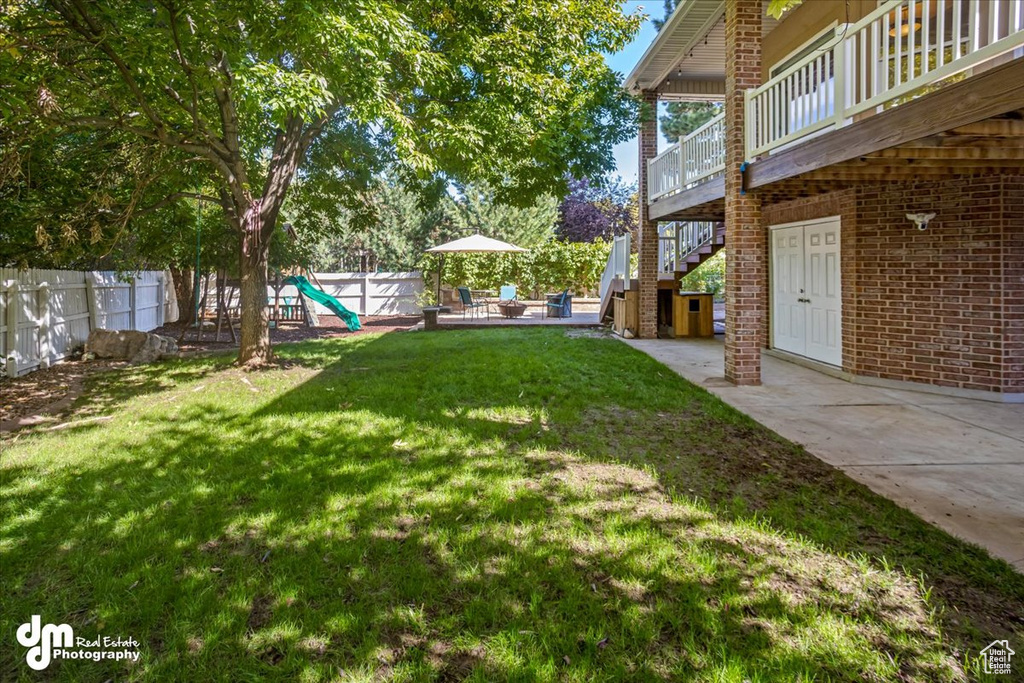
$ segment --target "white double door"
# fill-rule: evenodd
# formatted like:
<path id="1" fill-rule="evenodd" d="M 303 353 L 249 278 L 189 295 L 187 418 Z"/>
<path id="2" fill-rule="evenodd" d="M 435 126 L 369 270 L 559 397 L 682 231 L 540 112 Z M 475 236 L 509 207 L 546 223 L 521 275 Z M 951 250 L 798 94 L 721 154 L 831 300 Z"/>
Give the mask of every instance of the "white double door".
<path id="1" fill-rule="evenodd" d="M 836 366 L 842 366 L 840 244 L 840 219 L 836 217 L 776 227 L 771 230 L 773 273 L 773 304 L 772 317 L 773 347 Z"/>

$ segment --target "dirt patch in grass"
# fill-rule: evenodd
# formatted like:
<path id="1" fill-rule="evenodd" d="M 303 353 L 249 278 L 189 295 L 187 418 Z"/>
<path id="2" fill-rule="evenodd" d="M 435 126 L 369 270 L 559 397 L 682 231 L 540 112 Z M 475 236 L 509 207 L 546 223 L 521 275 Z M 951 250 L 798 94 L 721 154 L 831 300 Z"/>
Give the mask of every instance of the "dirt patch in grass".
<path id="1" fill-rule="evenodd" d="M 110 361 L 100 361 L 84 362 L 80 360 L 71 360 L 16 378 L 0 378 L 0 431 L 6 432 L 46 421 L 50 418 L 55 418 L 68 410 L 83 390 L 85 379 L 92 375 L 125 366 L 124 362 Z"/>
<path id="2" fill-rule="evenodd" d="M 273 615 L 273 598 L 265 594 L 255 596 L 252 602 L 247 620 L 247 633 L 251 634 L 267 625 L 270 621 Z"/>

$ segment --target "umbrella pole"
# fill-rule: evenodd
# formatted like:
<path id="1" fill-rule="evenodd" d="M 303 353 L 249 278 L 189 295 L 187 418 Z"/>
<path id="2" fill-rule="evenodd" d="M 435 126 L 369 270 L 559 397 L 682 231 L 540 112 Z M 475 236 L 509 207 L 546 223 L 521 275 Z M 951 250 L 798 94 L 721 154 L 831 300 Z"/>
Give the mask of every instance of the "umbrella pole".
<path id="1" fill-rule="evenodd" d="M 441 290 L 441 283 L 443 260 L 444 256 L 443 253 L 439 255 L 438 272 L 437 281 L 436 302 L 437 306 L 441 306 L 440 296 Z"/>

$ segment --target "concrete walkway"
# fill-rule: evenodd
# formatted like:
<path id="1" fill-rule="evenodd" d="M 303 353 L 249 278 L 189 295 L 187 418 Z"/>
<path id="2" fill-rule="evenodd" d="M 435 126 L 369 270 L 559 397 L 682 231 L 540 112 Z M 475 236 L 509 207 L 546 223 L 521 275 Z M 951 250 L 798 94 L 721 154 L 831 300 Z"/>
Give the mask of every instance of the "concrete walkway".
<path id="1" fill-rule="evenodd" d="M 724 380 L 724 357 L 721 339 L 698 340 L 627 340 L 628 344 L 652 356 L 688 380 L 712 392 L 727 403 L 874 490 L 952 534 L 979 545 L 1024 571 L 1024 405 L 1002 404 L 905 390 L 883 389 L 856 384 L 765 355 L 762 361 L 762 387 L 735 387 Z"/>

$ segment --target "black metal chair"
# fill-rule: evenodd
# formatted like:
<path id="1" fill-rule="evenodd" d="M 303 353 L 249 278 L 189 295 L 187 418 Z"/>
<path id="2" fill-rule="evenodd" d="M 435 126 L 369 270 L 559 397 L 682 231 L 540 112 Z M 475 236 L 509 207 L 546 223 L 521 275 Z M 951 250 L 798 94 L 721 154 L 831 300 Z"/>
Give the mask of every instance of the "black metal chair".
<path id="1" fill-rule="evenodd" d="M 463 316 L 465 320 L 467 310 L 468 311 L 473 311 L 474 318 L 476 309 L 483 308 L 489 320 L 489 309 L 486 302 L 474 302 L 470 290 L 466 287 L 457 287 L 461 302 L 463 306 Z"/>

